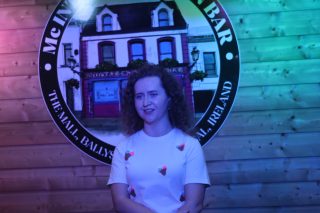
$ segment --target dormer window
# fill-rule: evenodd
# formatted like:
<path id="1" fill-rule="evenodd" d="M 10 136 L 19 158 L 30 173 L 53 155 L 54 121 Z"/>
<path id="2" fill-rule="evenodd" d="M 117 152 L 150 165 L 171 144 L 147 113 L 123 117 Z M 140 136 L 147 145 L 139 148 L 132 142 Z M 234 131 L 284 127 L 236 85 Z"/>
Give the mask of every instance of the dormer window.
<path id="1" fill-rule="evenodd" d="M 158 14 L 158 19 L 159 27 L 168 26 L 169 26 L 169 15 L 166 9 L 161 9 Z"/>
<path id="2" fill-rule="evenodd" d="M 102 19 L 103 19 L 102 22 L 103 26 L 103 30 L 104 32 L 107 31 L 112 31 L 112 16 L 108 14 L 104 15 Z"/>
<path id="3" fill-rule="evenodd" d="M 97 32 L 105 32 L 112 31 L 121 30 L 121 28 L 118 20 L 118 16 L 117 14 L 112 12 L 106 5 L 103 10 L 99 13 L 96 16 L 96 28 Z"/>
<path id="4" fill-rule="evenodd" d="M 174 26 L 174 22 L 173 15 L 174 10 L 169 7 L 166 3 L 162 2 L 152 11 L 152 17 L 151 15 L 152 23 L 152 27 L 161 27 L 170 26 Z"/>

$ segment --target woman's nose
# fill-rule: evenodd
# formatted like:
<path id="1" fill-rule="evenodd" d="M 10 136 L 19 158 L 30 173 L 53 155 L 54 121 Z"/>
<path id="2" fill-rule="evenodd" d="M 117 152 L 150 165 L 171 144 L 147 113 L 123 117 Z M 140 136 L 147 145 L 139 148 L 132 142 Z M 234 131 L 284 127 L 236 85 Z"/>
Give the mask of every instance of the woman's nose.
<path id="1" fill-rule="evenodd" d="M 143 100 L 143 106 L 148 106 L 150 103 L 150 99 L 147 97 L 146 96 Z"/>

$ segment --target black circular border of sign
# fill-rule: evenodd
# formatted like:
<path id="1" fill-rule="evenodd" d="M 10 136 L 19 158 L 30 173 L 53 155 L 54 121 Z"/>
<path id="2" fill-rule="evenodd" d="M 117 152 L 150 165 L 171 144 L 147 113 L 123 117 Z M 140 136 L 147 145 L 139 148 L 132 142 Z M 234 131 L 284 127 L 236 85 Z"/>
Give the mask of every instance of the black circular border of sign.
<path id="1" fill-rule="evenodd" d="M 59 87 L 57 71 L 57 65 L 58 49 L 64 32 L 75 12 L 72 8 L 68 0 L 62 0 L 57 6 L 50 18 L 43 34 L 39 54 L 39 76 L 43 96 L 49 112 L 55 123 L 71 143 L 90 156 L 106 164 L 111 164 L 113 153 L 115 147 L 96 138 L 81 125 L 67 106 L 63 98 Z M 220 57 L 220 76 L 218 86 L 209 106 L 203 116 L 194 127 L 195 137 L 197 137 L 201 145 L 205 145 L 219 130 L 230 111 L 235 97 L 238 86 L 240 69 L 240 60 L 238 46 L 235 34 L 230 21 L 225 11 L 217 0 L 190 0 L 202 13 L 207 20 L 213 30 L 218 45 Z"/>

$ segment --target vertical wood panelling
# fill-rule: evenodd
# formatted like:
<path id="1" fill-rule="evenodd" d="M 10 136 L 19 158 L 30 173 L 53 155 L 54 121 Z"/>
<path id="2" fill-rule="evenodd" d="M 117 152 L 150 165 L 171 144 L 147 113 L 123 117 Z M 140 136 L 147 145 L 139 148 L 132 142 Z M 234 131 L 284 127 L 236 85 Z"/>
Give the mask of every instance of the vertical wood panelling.
<path id="1" fill-rule="evenodd" d="M 207 190 L 204 213 L 257 212 L 319 212 L 320 208 L 320 142 L 320 0 L 312 0 L 299 1 L 293 0 L 255 0 L 225 0 L 221 2 L 231 19 L 238 38 L 241 57 L 241 75 L 240 86 L 232 112 L 216 137 L 203 148 L 205 154 L 212 184 Z M 48 18 L 59 0 L 0 0 L 0 212 L 114 212 L 109 188 L 105 185 L 111 168 L 87 156 L 68 142 L 52 121 L 42 100 L 38 76 L 38 52 L 41 36 Z"/>

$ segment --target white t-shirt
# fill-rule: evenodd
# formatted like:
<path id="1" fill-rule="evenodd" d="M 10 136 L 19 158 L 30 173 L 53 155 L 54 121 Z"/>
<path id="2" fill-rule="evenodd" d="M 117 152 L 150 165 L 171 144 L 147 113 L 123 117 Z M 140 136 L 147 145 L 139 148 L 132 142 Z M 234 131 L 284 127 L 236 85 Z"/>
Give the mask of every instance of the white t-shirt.
<path id="1" fill-rule="evenodd" d="M 158 137 L 153 137 L 149 136 L 142 130 L 141 130 L 129 137 L 124 141 L 118 144 L 114 152 L 110 176 L 108 184 L 119 183 L 128 184 L 128 191 L 132 200 L 141 204 L 159 213 L 167 213 L 176 212 L 177 209 L 182 206 L 184 197 L 184 185 L 190 183 L 210 184 L 208 174 L 202 149 L 200 143 L 194 138 L 184 133 L 180 130 L 175 128 L 165 135 Z"/>

